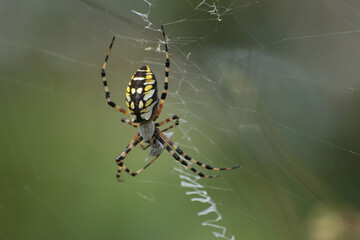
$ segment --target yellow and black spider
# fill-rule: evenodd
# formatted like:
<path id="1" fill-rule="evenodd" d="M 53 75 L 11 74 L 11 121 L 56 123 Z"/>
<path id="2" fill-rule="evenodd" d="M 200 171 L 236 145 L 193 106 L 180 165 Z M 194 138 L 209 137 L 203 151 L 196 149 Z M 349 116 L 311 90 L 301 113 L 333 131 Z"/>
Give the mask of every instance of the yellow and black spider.
<path id="1" fill-rule="evenodd" d="M 114 35 L 101 70 L 102 81 L 104 86 L 106 101 L 110 106 L 123 113 L 131 117 L 131 120 L 122 118 L 121 121 L 140 129 L 123 152 L 115 159 L 118 166 L 118 170 L 116 176 L 119 182 L 121 171 L 124 170 L 132 176 L 135 176 L 152 164 L 159 156 L 165 148 L 172 156 L 176 160 L 188 168 L 201 177 L 210 178 L 218 177 L 220 175 L 205 175 L 188 164 L 185 160 L 192 162 L 204 168 L 211 170 L 229 170 L 241 167 L 239 166 L 228 168 L 217 168 L 204 164 L 193 159 L 185 153 L 170 140 L 172 133 L 164 133 L 179 124 L 179 116 L 174 115 L 161 122 L 155 123 L 161 112 L 167 94 L 170 63 L 166 36 L 162 25 L 161 28 L 164 39 L 166 57 L 165 66 L 165 82 L 163 92 L 159 101 L 157 85 L 157 81 L 149 66 L 144 66 L 138 69 L 128 84 L 126 92 L 126 104 L 129 111 L 122 108 L 111 100 L 106 78 L 105 69 L 115 39 Z M 156 156 L 147 165 L 135 172 L 132 171 L 124 165 L 124 158 L 139 142 L 144 150 L 151 145 L 149 156 Z M 174 124 L 165 129 L 161 130 L 158 127 L 175 120 Z M 143 145 L 143 141 L 149 144 L 146 148 Z M 180 158 L 180 154 L 184 159 Z"/>

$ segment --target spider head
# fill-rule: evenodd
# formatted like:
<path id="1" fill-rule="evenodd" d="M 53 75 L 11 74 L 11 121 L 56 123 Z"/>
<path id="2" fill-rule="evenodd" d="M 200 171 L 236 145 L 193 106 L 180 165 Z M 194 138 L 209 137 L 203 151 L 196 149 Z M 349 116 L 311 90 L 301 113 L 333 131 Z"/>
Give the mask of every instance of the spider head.
<path id="1" fill-rule="evenodd" d="M 126 94 L 126 104 L 133 122 L 139 123 L 153 120 L 154 117 L 158 108 L 159 102 L 157 83 L 155 76 L 148 65 L 145 65 L 137 70 L 129 82 L 127 87 Z"/>

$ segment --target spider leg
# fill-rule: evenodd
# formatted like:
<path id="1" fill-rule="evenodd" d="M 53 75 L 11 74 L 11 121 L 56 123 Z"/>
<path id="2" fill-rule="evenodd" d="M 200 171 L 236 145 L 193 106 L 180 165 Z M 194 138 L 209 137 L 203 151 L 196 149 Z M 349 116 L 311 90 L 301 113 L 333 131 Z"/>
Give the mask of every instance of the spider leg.
<path id="1" fill-rule="evenodd" d="M 223 168 L 213 167 L 195 160 L 191 158 L 191 157 L 186 154 L 178 147 L 171 141 L 172 140 L 168 138 L 160 131 L 159 130 L 159 135 L 168 143 L 169 143 L 172 148 L 181 155 L 187 160 L 192 162 L 198 165 L 203 168 L 205 168 L 209 170 L 217 170 L 215 171 L 222 170 L 230 170 L 238 168 L 240 168 L 240 166 L 231 167 L 227 168 Z"/>
<path id="2" fill-rule="evenodd" d="M 115 36 L 114 36 L 111 43 L 106 56 L 103 66 L 101 70 L 101 74 L 102 80 L 104 86 L 105 92 L 106 101 L 108 104 L 109 105 L 119 111 L 129 116 L 129 112 L 126 110 L 122 108 L 111 100 L 110 97 L 109 89 L 107 83 L 105 70 L 107 63 L 115 38 Z"/>
<path id="3" fill-rule="evenodd" d="M 143 139 L 140 143 L 141 148 L 144 150 L 148 149 L 151 145 L 151 143 L 148 143 L 148 145 L 144 146 L 145 141 Z M 151 137 L 153 138 L 149 141 L 151 142 L 155 140 L 155 137 Z"/>
<path id="4" fill-rule="evenodd" d="M 140 173 L 152 164 L 160 155 L 160 154 L 158 155 L 142 168 L 138 170 L 135 172 L 132 171 L 123 164 L 121 165 L 123 166 L 119 167 L 119 170 L 118 173 L 122 171 L 120 170 L 124 170 L 129 174 L 134 177 L 138 174 Z M 135 146 L 137 143 L 135 144 L 136 141 L 140 141 L 140 144 L 142 144 L 142 137 L 138 138 L 139 139 L 135 138 L 141 134 L 137 133 L 136 137 L 133 139 L 130 145 L 131 145 L 133 142 Z M 149 144 L 144 150 L 149 146 L 151 145 Z M 155 138 L 152 139 L 155 140 Z"/>
<path id="5" fill-rule="evenodd" d="M 161 131 L 164 132 L 178 125 L 179 125 L 179 121 L 180 117 L 176 115 L 172 115 L 174 116 L 168 118 L 161 122 L 157 123 L 155 123 L 155 127 L 161 126 L 171 121 L 176 120 L 175 124 L 174 124 L 163 130 Z M 144 141 L 142 141 L 141 143 L 140 141 L 140 146 L 141 146 L 143 150 L 146 150 L 149 146 L 150 148 L 150 144 L 146 146 L 144 146 Z"/>
<path id="6" fill-rule="evenodd" d="M 161 142 L 168 152 L 172 155 L 174 159 L 192 171 L 196 174 L 201 177 L 208 178 L 213 178 L 221 176 L 219 175 L 206 175 L 202 173 L 196 169 L 194 168 L 185 161 L 178 156 L 165 141 L 164 139 L 157 134 L 155 134 L 156 138 Z M 161 132 L 159 131 L 157 132 L 161 134 Z M 161 135 L 165 136 L 164 134 Z"/>
<path id="7" fill-rule="evenodd" d="M 157 123 L 155 123 L 155 127 L 158 127 L 163 125 L 171 121 L 175 120 L 175 124 L 174 124 L 163 130 L 161 131 L 164 132 L 178 125 L 179 125 L 179 121 L 180 117 L 176 115 L 174 115 L 170 117 L 161 122 Z"/>
<path id="8" fill-rule="evenodd" d="M 161 122 L 157 123 L 155 123 L 155 126 L 158 127 L 163 125 L 171 121 L 176 120 L 177 126 L 179 123 L 179 121 L 180 117 L 176 115 L 174 115 L 166 119 Z"/>
<path id="9" fill-rule="evenodd" d="M 161 112 L 167 93 L 168 86 L 169 70 L 170 65 L 168 49 L 166 36 L 164 30 L 163 26 L 161 26 L 161 29 L 163 34 L 165 45 L 166 60 L 165 63 L 165 79 L 164 88 L 163 92 L 161 96 L 160 103 L 159 107 L 154 118 L 154 121 L 158 118 Z"/>
<path id="10" fill-rule="evenodd" d="M 165 132 L 172 128 L 177 126 L 179 124 L 177 123 L 176 123 L 160 131 Z"/>
<path id="11" fill-rule="evenodd" d="M 119 167 L 116 175 L 118 181 L 120 181 L 121 170 L 123 169 L 123 161 L 124 159 L 127 155 L 142 139 L 142 138 L 138 132 L 137 135 L 132 139 L 131 143 L 127 146 L 126 150 L 119 155 L 116 159 L 116 162 Z"/>
<path id="12" fill-rule="evenodd" d="M 121 122 L 122 122 L 126 123 L 136 128 L 140 125 L 139 124 L 131 121 L 127 119 L 123 118 L 122 117 Z"/>
<path id="13" fill-rule="evenodd" d="M 172 115 L 174 116 L 168 118 L 161 122 L 155 124 L 156 127 L 161 126 L 171 121 L 175 120 L 175 124 L 172 125 L 168 127 L 163 130 L 160 131 L 165 132 L 170 129 L 178 125 L 179 125 L 179 121 L 180 117 L 176 115 Z"/>
<path id="14" fill-rule="evenodd" d="M 129 169 L 124 165 L 123 164 L 122 169 L 126 171 L 129 174 L 134 177 L 138 174 L 140 173 L 152 164 L 159 156 L 158 154 L 154 159 L 153 159 L 147 164 L 142 168 L 138 170 L 135 172 L 134 172 Z"/>
<path id="15" fill-rule="evenodd" d="M 136 135 L 127 146 L 126 148 L 127 148 L 134 143 L 137 139 L 138 138 L 135 138 L 140 136 L 140 134 L 138 131 Z"/>
<path id="16" fill-rule="evenodd" d="M 150 148 L 150 144 L 149 144 L 146 146 L 144 146 L 144 141 L 140 142 L 140 145 L 143 150 L 146 150 L 149 146 Z"/>

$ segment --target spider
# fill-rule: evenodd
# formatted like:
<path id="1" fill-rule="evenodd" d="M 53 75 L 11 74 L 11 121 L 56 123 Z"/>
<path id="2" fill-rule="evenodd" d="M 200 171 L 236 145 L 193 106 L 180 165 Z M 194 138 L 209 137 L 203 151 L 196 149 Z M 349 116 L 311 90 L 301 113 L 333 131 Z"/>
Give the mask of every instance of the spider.
<path id="1" fill-rule="evenodd" d="M 229 170 L 239 168 L 239 166 L 224 168 L 213 167 L 195 160 L 185 153 L 170 139 L 173 133 L 164 133 L 179 124 L 180 116 L 174 115 L 160 122 L 155 122 L 159 116 L 163 107 L 167 95 L 170 63 L 166 36 L 164 30 L 163 26 L 161 26 L 162 33 L 164 40 L 166 58 L 165 65 L 165 79 L 164 88 L 160 100 L 158 95 L 157 82 L 154 74 L 148 65 L 139 68 L 131 78 L 126 91 L 126 103 L 128 111 L 118 105 L 110 99 L 110 93 L 106 78 L 105 70 L 107 63 L 115 38 L 114 36 L 109 47 L 101 72 L 102 81 L 104 86 L 106 103 L 115 109 L 131 117 L 131 121 L 122 117 L 121 121 L 139 129 L 139 130 L 126 148 L 116 159 L 118 167 L 116 177 L 119 182 L 122 170 L 135 177 L 153 163 L 165 149 L 171 154 L 174 159 L 201 177 L 208 178 L 214 178 L 220 175 L 205 175 L 188 164 L 185 160 L 189 161 L 209 170 Z M 128 153 L 139 143 L 144 150 L 150 146 L 151 148 L 148 158 L 151 156 L 155 156 L 147 165 L 135 172 L 131 170 L 124 165 L 124 160 Z M 158 127 L 175 120 L 174 124 L 162 130 Z M 145 142 L 149 144 L 145 148 L 143 144 Z"/>

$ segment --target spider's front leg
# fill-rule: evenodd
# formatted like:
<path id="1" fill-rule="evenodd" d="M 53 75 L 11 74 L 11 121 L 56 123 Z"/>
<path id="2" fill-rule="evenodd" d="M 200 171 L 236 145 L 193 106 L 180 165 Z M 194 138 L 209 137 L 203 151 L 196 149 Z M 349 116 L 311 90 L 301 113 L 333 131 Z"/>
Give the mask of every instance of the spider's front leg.
<path id="1" fill-rule="evenodd" d="M 165 62 L 165 79 L 164 88 L 163 92 L 161 96 L 159 107 L 154 118 L 154 121 L 158 118 L 161 112 L 167 95 L 168 85 L 169 73 L 170 63 L 168 50 L 167 39 L 164 30 L 163 26 L 161 26 L 162 33 L 163 33 L 165 48 L 166 59 Z"/>
<path id="2" fill-rule="evenodd" d="M 114 36 L 111 43 L 106 56 L 103 66 L 101 70 L 101 75 L 104 88 L 105 92 L 105 96 L 107 104 L 117 110 L 129 116 L 129 112 L 118 105 L 110 99 L 110 94 L 108 85 L 106 77 L 106 73 L 105 71 L 108 59 L 115 39 L 115 36 Z"/>

